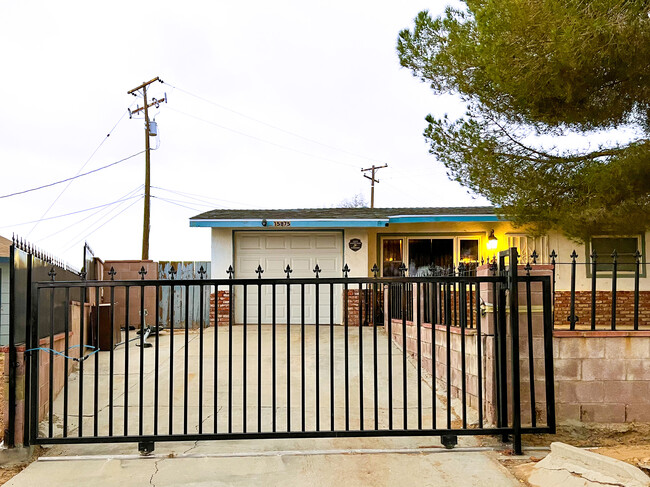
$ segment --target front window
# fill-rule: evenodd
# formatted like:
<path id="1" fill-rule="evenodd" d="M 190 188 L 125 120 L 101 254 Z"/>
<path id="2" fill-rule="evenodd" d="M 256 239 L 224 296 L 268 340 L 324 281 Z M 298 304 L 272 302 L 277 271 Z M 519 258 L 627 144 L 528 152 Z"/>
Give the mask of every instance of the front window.
<path id="1" fill-rule="evenodd" d="M 640 246 L 640 238 L 636 236 L 613 237 L 611 236 L 600 236 L 591 238 L 591 252 L 596 251 L 597 255 L 597 271 L 598 275 L 612 274 L 613 268 L 613 261 L 612 254 L 616 249 L 617 257 L 617 274 L 620 273 L 629 275 L 634 273 L 636 269 L 636 259 L 635 255 L 637 250 L 641 251 Z"/>
<path id="2" fill-rule="evenodd" d="M 446 237 L 406 236 L 402 237 L 390 237 L 382 238 L 381 244 L 382 256 L 382 276 L 387 277 L 400 276 L 399 266 L 406 263 L 408 276 L 429 276 L 433 267 L 434 271 L 443 272 L 455 266 L 462 262 L 470 272 L 475 272 L 480 262 L 480 236 L 464 237 L 454 236 Z"/>

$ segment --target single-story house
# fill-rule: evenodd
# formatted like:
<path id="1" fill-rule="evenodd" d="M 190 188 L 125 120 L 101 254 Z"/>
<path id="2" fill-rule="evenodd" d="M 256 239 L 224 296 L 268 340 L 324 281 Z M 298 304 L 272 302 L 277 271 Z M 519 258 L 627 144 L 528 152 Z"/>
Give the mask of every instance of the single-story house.
<path id="1" fill-rule="evenodd" d="M 406 268 L 406 275 L 421 275 L 432 265 L 440 267 L 458 266 L 461 262 L 471 269 L 494 257 L 500 251 L 512 247 L 518 247 L 521 264 L 527 264 L 533 251 L 538 254 L 537 264 L 552 263 L 551 253 L 555 250 L 555 295 L 571 292 L 571 252 L 577 252 L 576 281 L 577 302 L 587 305 L 590 299 L 592 265 L 589 257 L 595 249 L 598 256 L 598 290 L 606 292 L 611 289 L 612 263 L 611 253 L 616 250 L 618 254 L 617 288 L 619 299 L 628 292 L 631 299 L 635 286 L 636 251 L 641 254 L 639 269 L 639 288 L 644 309 L 650 301 L 650 281 L 646 272 L 645 243 L 650 234 L 595 236 L 588 242 L 574 242 L 557 232 L 534 238 L 523 228 L 516 228 L 491 206 L 468 207 L 259 209 L 255 210 L 216 209 L 190 218 L 190 227 L 206 227 L 211 229 L 212 278 L 225 278 L 228 267 L 233 265 L 235 278 L 255 278 L 258 265 L 264 270 L 263 278 L 284 278 L 287 264 L 292 268 L 291 278 L 315 276 L 313 270 L 318 263 L 322 277 L 342 277 L 342 269 L 347 263 L 350 277 L 371 277 L 373 265 L 378 264 L 380 277 L 399 276 L 402 263 Z M 266 305 L 262 322 L 270 322 L 270 307 Z M 236 305 L 236 321 L 241 323 L 243 308 Z M 277 319 L 281 320 L 284 312 L 280 302 Z M 247 315 L 256 320 L 255 309 Z M 563 309 L 557 316 L 567 318 Z M 338 307 L 335 311 L 338 320 L 341 315 Z M 650 326 L 649 316 L 642 319 Z M 313 311 L 307 310 L 308 320 Z M 328 310 L 323 309 L 326 319 Z"/>

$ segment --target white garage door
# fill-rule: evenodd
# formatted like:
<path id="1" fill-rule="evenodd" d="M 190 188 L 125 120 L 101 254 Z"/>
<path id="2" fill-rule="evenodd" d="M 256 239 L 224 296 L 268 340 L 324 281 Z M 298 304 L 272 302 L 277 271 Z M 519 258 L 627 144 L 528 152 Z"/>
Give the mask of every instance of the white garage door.
<path id="1" fill-rule="evenodd" d="M 264 270 L 263 279 L 278 278 L 286 278 L 284 270 L 288 264 L 292 268 L 291 278 L 315 278 L 313 270 L 317 264 L 322 270 L 320 277 L 342 277 L 342 234 L 337 232 L 239 232 L 235 234 L 235 269 L 237 278 L 257 278 L 255 271 L 260 264 Z M 279 284 L 276 288 L 276 302 L 275 311 L 276 323 L 286 323 L 287 313 L 287 287 Z M 330 323 L 330 292 L 329 285 L 320 285 L 319 323 Z M 252 286 L 247 290 L 246 323 L 257 323 L 258 319 L 257 286 Z M 291 323 L 299 323 L 301 319 L 301 285 L 292 285 L 290 299 L 291 313 Z M 311 324 L 315 323 L 315 285 L 305 285 L 305 322 Z M 272 323 L 272 286 L 262 286 L 262 323 L 268 324 Z M 243 323 L 244 316 L 243 289 L 235 289 L 236 323 Z M 340 323 L 341 293 L 340 286 L 334 286 L 334 323 Z"/>

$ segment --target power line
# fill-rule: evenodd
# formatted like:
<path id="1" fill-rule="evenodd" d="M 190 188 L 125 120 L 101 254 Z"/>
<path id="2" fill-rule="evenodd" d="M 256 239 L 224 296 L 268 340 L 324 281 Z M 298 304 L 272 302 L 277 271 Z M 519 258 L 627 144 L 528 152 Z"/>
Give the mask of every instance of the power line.
<path id="1" fill-rule="evenodd" d="M 165 191 L 199 201 L 204 203 L 208 203 L 212 205 L 219 206 L 223 206 L 212 202 L 215 201 L 229 203 L 245 206 L 251 208 L 255 207 L 249 204 L 240 202 L 216 198 L 210 196 L 193 193 L 178 191 L 173 190 L 156 186 L 151 186 L 153 188 Z"/>
<path id="2" fill-rule="evenodd" d="M 145 152 L 144 150 L 139 152 L 125 158 L 82 174 L 78 174 L 75 176 L 58 181 L 54 182 L 44 185 L 13 193 L 0 196 L 0 199 L 2 199 L 19 195 L 43 189 L 86 176 L 111 167 L 126 161 L 135 157 Z M 43 219 L 35 220 L 35 222 L 46 220 L 46 218 L 41 218 Z"/>
<path id="3" fill-rule="evenodd" d="M 176 90 L 180 91 L 186 94 L 230 112 L 247 119 L 301 139 L 319 145 L 366 160 L 376 160 L 375 158 L 371 158 L 354 153 L 341 148 L 312 139 L 290 131 L 255 118 L 247 115 L 203 97 L 195 94 L 188 91 L 165 82 L 162 83 L 165 84 Z"/>
<path id="4" fill-rule="evenodd" d="M 129 111 L 131 104 L 118 120 L 108 133 L 102 140 L 90 156 L 80 168 L 77 173 L 77 176 L 90 161 L 107 140 L 118 125 L 124 118 Z M 43 219 L 73 182 L 70 180 L 68 184 L 63 189 L 50 205 L 47 209 L 41 216 Z M 38 224 L 37 222 L 33 228 L 29 231 L 27 235 L 28 237 L 34 230 Z"/>
<path id="5" fill-rule="evenodd" d="M 44 237 L 39 239 L 40 242 L 44 241 L 54 236 L 59 234 L 64 231 L 79 224 L 105 210 L 107 208 L 104 207 L 78 221 L 73 223 L 62 229 L 58 229 L 54 232 Z M 138 186 L 120 197 L 120 200 L 129 196 L 133 193 L 142 189 L 143 185 Z M 116 209 L 114 208 L 109 211 L 108 215 L 109 214 Z M 95 221 L 91 226 L 94 225 Z"/>
<path id="6" fill-rule="evenodd" d="M 89 233 L 66 248 L 64 252 L 68 250 L 83 240 L 84 240 L 89 236 L 117 217 L 136 204 L 139 203 L 140 199 L 138 199 L 108 220 L 98 227 L 93 230 Z M 144 195 L 138 195 L 142 197 Z"/>
<path id="7" fill-rule="evenodd" d="M 278 147 L 311 157 L 322 159 L 337 164 L 357 168 L 358 166 L 310 153 L 296 149 L 280 144 L 255 136 L 245 133 L 202 118 L 170 107 L 171 108 L 168 109 L 186 116 L 218 127 L 231 132 Z"/>
<path id="8" fill-rule="evenodd" d="M 137 197 L 142 195 L 136 195 L 109 203 L 101 205 L 72 212 L 65 214 L 44 218 L 21 223 L 17 223 L 9 225 L 5 225 L 0 228 L 6 228 L 16 226 L 20 226 L 34 223 L 42 221 L 46 221 L 65 217 L 104 207 L 109 206 Z"/>
<path id="9" fill-rule="evenodd" d="M 162 197 L 151 195 L 152 198 L 155 198 L 173 205 L 181 207 L 195 211 L 199 212 L 202 211 L 202 210 L 187 206 L 183 205 L 179 203 L 175 203 L 174 200 L 167 199 Z"/>
<path id="10" fill-rule="evenodd" d="M 81 236 L 81 240 L 88 236 L 94 232 L 94 230 L 89 230 L 122 206 L 126 201 L 120 203 L 112 208 L 104 215 L 94 221 L 72 237 L 68 239 L 64 246 Z M 139 198 L 132 204 L 138 203 L 141 198 Z M 135 196 L 143 197 L 143 194 L 141 193 Z M 96 228 L 99 228 L 107 222 L 104 222 Z M 109 221 L 113 218 L 110 218 L 106 221 Z"/>

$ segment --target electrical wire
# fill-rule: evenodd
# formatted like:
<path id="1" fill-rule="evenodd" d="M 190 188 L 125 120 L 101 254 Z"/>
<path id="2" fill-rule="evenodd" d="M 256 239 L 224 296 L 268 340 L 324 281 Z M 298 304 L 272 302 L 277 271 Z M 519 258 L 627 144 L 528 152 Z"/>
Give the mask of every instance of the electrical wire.
<path id="1" fill-rule="evenodd" d="M 101 205 L 72 212 L 65 214 L 48 217 L 42 219 L 29 221 L 27 222 L 11 224 L 12 225 L 5 225 L 0 228 L 6 228 L 16 226 L 20 226 L 42 221 L 46 221 L 65 217 L 81 213 L 92 210 L 109 206 L 126 201 L 133 198 L 143 196 L 141 195 L 137 195 L 126 198 Z"/>
<path id="2" fill-rule="evenodd" d="M 245 203 L 211 197 L 210 196 L 173 190 L 167 188 L 163 188 L 158 186 L 151 186 L 152 189 L 157 189 L 175 194 L 199 201 L 204 203 L 208 203 L 212 205 L 219 206 L 223 206 L 212 202 L 215 201 L 235 204 L 245 206 L 250 208 L 254 208 L 254 206 Z"/>
<path id="3" fill-rule="evenodd" d="M 105 222 L 101 225 L 90 232 L 80 239 L 76 241 L 64 249 L 64 252 L 68 250 L 83 240 L 84 240 L 89 236 L 107 224 L 114 219 L 139 202 L 144 196 L 140 194 L 140 199 L 135 201 L 118 213 Z"/>
<path id="4" fill-rule="evenodd" d="M 9 194 L 4 195 L 0 195 L 0 199 L 2 199 L 19 195 L 43 189 L 86 176 L 111 167 L 126 161 L 144 153 L 146 151 L 141 151 L 132 155 L 117 161 L 109 164 L 81 174 L 78 174 L 75 176 L 40 186 L 17 192 Z M 42 218 L 38 220 L 35 220 L 35 222 L 47 220 L 47 218 Z"/>
<path id="5" fill-rule="evenodd" d="M 62 229 L 58 229 L 53 233 L 39 239 L 40 242 L 44 241 L 54 236 L 59 234 L 72 227 L 77 225 L 99 213 L 106 210 L 106 206 L 78 221 L 73 223 Z M 120 197 L 121 200 L 129 196 L 133 193 L 143 188 L 145 184 L 142 184 L 128 192 Z M 109 214 L 120 206 L 116 207 L 112 209 L 107 213 Z M 93 222 L 92 226 L 97 222 Z"/>
<path id="6" fill-rule="evenodd" d="M 122 115 L 103 139 L 83 165 L 80 168 L 77 173 L 77 176 L 90 161 L 110 136 L 115 129 L 124 118 L 133 104 L 133 102 Z M 44 218 L 59 199 L 72 183 L 72 179 L 68 183 L 54 200 L 40 218 Z M 27 237 L 32 233 L 39 223 L 37 222 L 32 229 L 28 232 Z"/>
<path id="7" fill-rule="evenodd" d="M 320 159 L 337 164 L 357 169 L 360 167 L 354 164 L 346 163 L 340 161 L 304 151 L 280 144 L 236 130 L 200 117 L 169 107 L 168 109 L 175 112 L 197 120 L 243 136 L 287 150 L 311 157 Z"/>
<path id="8" fill-rule="evenodd" d="M 376 163 L 383 163 L 382 161 L 357 154 L 338 147 L 315 140 L 290 131 L 255 118 L 247 115 L 203 97 L 163 81 L 163 83 L 174 89 L 222 109 L 230 112 L 242 117 L 295 137 L 302 139 L 306 141 L 356 157 L 360 158 L 366 161 L 373 161 Z"/>
<path id="9" fill-rule="evenodd" d="M 101 222 L 114 212 L 120 209 L 120 208 L 127 200 L 123 201 L 125 202 L 120 203 L 112 208 L 105 214 L 101 216 L 97 219 L 88 225 L 83 229 L 75 235 L 68 239 L 64 245 L 68 245 L 68 244 L 76 239 L 80 236 L 85 235 L 89 235 L 94 232 L 94 230 L 88 231 L 96 225 Z M 143 194 L 140 194 L 133 197 L 143 197 Z M 104 207 L 100 212 L 106 210 Z M 140 200 L 136 200 L 136 204 L 137 202 Z"/>
<path id="10" fill-rule="evenodd" d="M 183 205 L 179 203 L 175 203 L 174 200 L 171 200 L 164 198 L 152 195 L 150 197 L 155 198 L 173 205 L 181 207 L 195 211 L 200 212 L 203 210 Z"/>

